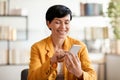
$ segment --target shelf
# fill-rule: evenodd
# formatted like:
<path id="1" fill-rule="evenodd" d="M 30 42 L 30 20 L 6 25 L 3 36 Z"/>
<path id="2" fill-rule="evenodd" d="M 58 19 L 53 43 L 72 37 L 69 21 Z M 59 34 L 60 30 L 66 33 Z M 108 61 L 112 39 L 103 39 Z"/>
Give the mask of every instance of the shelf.
<path id="1" fill-rule="evenodd" d="M 7 65 L 12 66 L 25 66 L 30 65 L 28 63 L 24 64 L 25 63 L 21 64 L 22 63 L 18 64 L 0 64 L 0 66 L 9 66 Z"/>
<path id="2" fill-rule="evenodd" d="M 101 15 L 97 16 L 77 16 L 73 15 L 72 17 L 106 17 Z"/>
<path id="3" fill-rule="evenodd" d="M 117 54 L 113 53 L 109 53 L 105 55 L 117 56 L 120 56 L 120 54 L 116 53 Z"/>
<path id="4" fill-rule="evenodd" d="M 7 41 L 12 42 L 23 41 L 27 41 L 27 39 L 23 39 L 11 40 L 0 39 L 0 42 L 6 42 Z"/>
<path id="5" fill-rule="evenodd" d="M 24 17 L 28 18 L 28 16 L 16 15 L 0 15 L 0 17 L 13 17 L 11 18 L 16 17 L 23 17 L 24 19 Z"/>
<path id="6" fill-rule="evenodd" d="M 0 19 L 1 17 L 0 22 L 0 26 L 4 27 L 5 26 L 12 28 L 16 30 L 16 37 L 18 37 L 17 40 L 25 40 L 26 39 L 27 41 L 28 37 L 28 16 L 24 16 L 10 15 L 6 15 L 4 16 L 0 15 Z M 23 35 L 24 33 L 24 37 Z M 8 31 L 7 30 L 7 32 L 8 32 Z M 22 37 L 23 37 L 23 38 L 22 39 Z"/>
<path id="7" fill-rule="evenodd" d="M 98 19 L 96 18 L 103 19 L 110 19 L 108 17 L 104 16 L 72 16 L 72 18 L 78 18 L 85 19 L 83 18 L 90 19 L 94 19 L 92 18 Z"/>
<path id="8" fill-rule="evenodd" d="M 0 57 L 4 60 L 5 60 L 5 63 L 2 64 L 2 60 L 0 66 L 11 65 L 27 65 L 27 63 L 23 64 L 25 63 L 17 63 L 17 62 L 14 64 L 11 63 L 15 63 L 10 60 L 14 58 L 11 58 L 11 54 L 12 46 L 14 46 L 14 45 L 10 43 L 14 42 L 13 43 L 20 41 L 20 42 L 23 41 L 21 42 L 28 40 L 28 16 L 14 15 L 0 15 L 0 31 L 1 33 L 0 38 L 1 38 L 0 42 L 2 41 L 6 41 L 7 44 L 3 44 L 8 46 L 6 48 L 3 52 L 3 53 L 0 54 L 4 56 Z"/>

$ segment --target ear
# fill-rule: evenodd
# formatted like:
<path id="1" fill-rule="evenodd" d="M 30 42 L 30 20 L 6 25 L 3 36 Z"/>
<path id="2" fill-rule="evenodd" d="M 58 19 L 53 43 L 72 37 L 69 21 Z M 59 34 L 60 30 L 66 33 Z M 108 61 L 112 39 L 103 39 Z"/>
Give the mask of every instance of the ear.
<path id="1" fill-rule="evenodd" d="M 49 27 L 50 22 L 48 21 L 46 21 L 46 24 L 51 31 L 50 25 Z"/>
<path id="2" fill-rule="evenodd" d="M 46 21 L 46 25 L 48 26 L 49 25 L 49 21 Z"/>

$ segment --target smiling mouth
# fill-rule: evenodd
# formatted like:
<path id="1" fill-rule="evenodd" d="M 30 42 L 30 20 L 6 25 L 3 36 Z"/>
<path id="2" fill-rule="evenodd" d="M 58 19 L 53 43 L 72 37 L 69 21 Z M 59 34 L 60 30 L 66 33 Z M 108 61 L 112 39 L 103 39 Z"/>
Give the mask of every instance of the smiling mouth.
<path id="1" fill-rule="evenodd" d="M 62 31 L 58 30 L 59 33 L 62 34 L 66 34 L 66 31 Z"/>

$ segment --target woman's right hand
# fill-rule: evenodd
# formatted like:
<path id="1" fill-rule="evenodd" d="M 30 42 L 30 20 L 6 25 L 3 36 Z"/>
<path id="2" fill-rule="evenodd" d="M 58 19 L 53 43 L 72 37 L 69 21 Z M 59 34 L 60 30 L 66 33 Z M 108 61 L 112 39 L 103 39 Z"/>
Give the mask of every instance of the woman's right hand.
<path id="1" fill-rule="evenodd" d="M 60 50 L 57 50 L 51 58 L 51 63 L 55 63 L 62 62 L 64 61 L 65 53 L 62 49 L 58 49 Z"/>
<path id="2" fill-rule="evenodd" d="M 77 55 L 73 54 L 74 53 L 68 52 L 66 51 L 65 57 L 65 61 L 66 67 L 70 73 L 74 74 L 77 78 L 82 78 L 83 73 L 81 65 L 81 62 Z"/>

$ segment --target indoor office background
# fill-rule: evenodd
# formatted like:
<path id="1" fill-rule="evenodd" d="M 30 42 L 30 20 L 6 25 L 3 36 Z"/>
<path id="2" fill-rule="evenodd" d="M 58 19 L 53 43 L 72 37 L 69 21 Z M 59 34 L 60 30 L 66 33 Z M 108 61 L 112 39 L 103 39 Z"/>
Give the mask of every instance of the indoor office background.
<path id="1" fill-rule="evenodd" d="M 72 10 L 73 14 L 73 19 L 71 22 L 71 26 L 72 24 L 71 30 L 69 33 L 69 35 L 79 40 L 83 41 L 87 45 L 89 53 L 90 58 L 98 76 L 98 80 L 120 80 L 120 75 L 119 77 L 120 71 L 119 69 L 120 65 L 120 49 L 119 51 L 120 44 L 120 40 L 115 38 L 112 26 L 110 22 L 111 20 L 107 13 L 110 0 L 0 0 L 0 80 L 21 80 L 21 71 L 24 69 L 28 68 L 29 64 L 30 49 L 32 44 L 35 42 L 40 40 L 50 35 L 50 32 L 46 25 L 45 19 L 45 15 L 46 11 L 51 5 L 58 4 L 62 4 L 67 6 Z"/>

